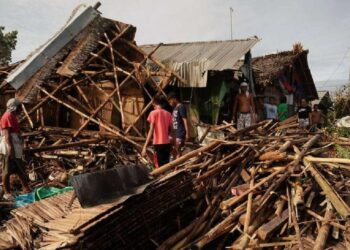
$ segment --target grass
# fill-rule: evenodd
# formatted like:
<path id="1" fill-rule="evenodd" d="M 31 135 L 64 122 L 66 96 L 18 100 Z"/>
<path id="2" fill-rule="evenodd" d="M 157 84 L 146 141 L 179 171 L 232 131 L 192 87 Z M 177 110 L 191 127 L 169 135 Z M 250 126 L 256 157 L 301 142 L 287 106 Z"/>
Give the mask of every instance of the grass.
<path id="1" fill-rule="evenodd" d="M 349 148 L 343 147 L 339 145 L 335 145 L 336 152 L 336 156 L 339 158 L 343 158 L 350 159 L 350 150 Z"/>

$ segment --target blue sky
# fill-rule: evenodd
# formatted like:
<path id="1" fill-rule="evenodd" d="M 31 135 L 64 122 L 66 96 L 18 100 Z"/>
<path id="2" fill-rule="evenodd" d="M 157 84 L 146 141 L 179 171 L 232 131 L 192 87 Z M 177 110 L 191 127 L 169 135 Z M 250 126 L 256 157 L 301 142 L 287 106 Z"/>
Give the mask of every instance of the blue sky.
<path id="1" fill-rule="evenodd" d="M 325 81 L 321 84 L 323 89 L 332 87 L 334 80 L 349 78 L 350 64 L 350 1 L 346 0 L 202 0 L 179 0 L 175 1 L 157 0 L 102 0 L 102 5 L 99 10 L 107 17 L 132 24 L 137 27 L 136 41 L 140 44 L 167 42 L 174 42 L 220 40 L 230 39 L 230 7 L 234 8 L 233 17 L 233 38 L 246 38 L 256 35 L 263 40 L 252 50 L 253 56 L 257 56 L 280 51 L 291 49 L 294 42 L 301 42 L 309 52 L 309 63 L 315 81 Z M 17 48 L 13 55 L 13 60 L 19 60 L 24 58 L 32 51 L 46 41 L 64 24 L 74 8 L 80 4 L 93 4 L 97 1 L 67 0 L 0 0 L 0 25 L 5 26 L 7 30 L 19 30 L 19 35 Z"/>

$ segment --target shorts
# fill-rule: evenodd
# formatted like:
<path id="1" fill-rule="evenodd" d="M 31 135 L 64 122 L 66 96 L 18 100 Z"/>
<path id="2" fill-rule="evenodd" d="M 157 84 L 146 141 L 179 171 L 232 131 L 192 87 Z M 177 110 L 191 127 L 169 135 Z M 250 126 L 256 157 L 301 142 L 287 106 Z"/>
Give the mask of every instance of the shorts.
<path id="1" fill-rule="evenodd" d="M 156 157 L 157 162 L 155 164 L 156 167 L 160 167 L 170 162 L 170 156 L 171 148 L 170 144 L 155 144 L 157 145 L 153 145 Z"/>
<path id="2" fill-rule="evenodd" d="M 22 160 L 22 159 L 17 158 L 13 158 L 5 157 L 4 155 L 0 155 L 0 162 L 2 166 L 2 175 L 20 174 L 24 174 L 25 176 L 24 167 L 24 163 Z"/>
<path id="3" fill-rule="evenodd" d="M 238 119 L 237 122 L 237 129 L 241 129 L 251 126 L 252 122 L 252 117 L 251 113 L 239 113 Z"/>
<path id="4" fill-rule="evenodd" d="M 308 118 L 304 119 L 299 118 L 298 123 L 299 121 L 299 127 L 302 128 L 307 128 L 309 125 L 309 119 Z"/>

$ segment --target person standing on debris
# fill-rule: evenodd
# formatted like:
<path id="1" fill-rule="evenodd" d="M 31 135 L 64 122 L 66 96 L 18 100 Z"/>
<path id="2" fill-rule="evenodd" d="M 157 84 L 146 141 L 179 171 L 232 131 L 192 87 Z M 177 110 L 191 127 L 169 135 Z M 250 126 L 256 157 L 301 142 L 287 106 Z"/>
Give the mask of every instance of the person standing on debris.
<path id="1" fill-rule="evenodd" d="M 6 107 L 7 107 L 6 111 L 1 118 L 0 122 L 2 139 L 1 139 L 2 154 L 0 156 L 2 167 L 2 180 L 4 192 L 3 198 L 7 200 L 13 199 L 10 189 L 10 175 L 17 174 L 19 178 L 22 185 L 23 192 L 27 193 L 30 192 L 27 181 L 22 159 L 23 155 L 23 148 L 22 141 L 20 137 L 20 130 L 18 121 L 16 116 L 20 111 L 21 106 L 21 102 L 14 98 L 11 98 L 7 103 Z"/>
<path id="2" fill-rule="evenodd" d="M 280 102 L 277 108 L 278 116 L 278 120 L 281 122 L 287 119 L 288 117 L 288 104 L 285 102 L 287 101 L 285 96 L 281 96 L 280 98 Z"/>
<path id="3" fill-rule="evenodd" d="M 300 128 L 305 129 L 308 127 L 309 127 L 311 118 L 311 109 L 309 105 L 308 104 L 307 100 L 304 98 L 301 99 L 301 104 L 297 111 L 298 115 L 298 119 L 299 125 Z"/>
<path id="4" fill-rule="evenodd" d="M 165 164 L 169 163 L 170 159 L 171 146 L 170 145 L 169 135 L 171 131 L 172 121 L 172 117 L 170 113 L 164 109 L 167 102 L 166 98 L 164 96 L 160 96 L 155 98 L 154 103 L 153 101 L 154 110 L 150 112 L 147 120 L 150 124 L 150 129 L 145 143 L 142 151 L 142 155 L 144 158 L 147 154 L 147 147 L 153 135 L 153 144 L 155 155 L 154 156 L 155 163 L 155 167 L 160 167 Z"/>
<path id="5" fill-rule="evenodd" d="M 233 120 L 235 121 L 237 117 L 237 129 L 243 129 L 243 128 L 251 126 L 255 121 L 255 107 L 253 98 L 248 89 L 248 85 L 246 82 L 242 82 L 240 86 L 239 93 L 235 99 L 233 110 L 233 116 L 234 114 Z"/>
<path id="6" fill-rule="evenodd" d="M 266 115 L 266 119 L 270 119 L 277 120 L 277 109 L 276 102 L 274 97 L 269 97 L 269 102 L 264 104 L 265 111 Z"/>
<path id="7" fill-rule="evenodd" d="M 173 130 L 174 138 L 172 138 L 174 146 L 173 152 L 174 156 L 175 159 L 180 157 L 181 155 L 181 150 L 185 143 L 185 141 L 189 141 L 189 129 L 187 115 L 186 107 L 180 102 L 178 96 L 174 93 L 170 93 L 168 96 L 168 100 L 170 104 L 173 108 L 172 117 L 172 126 Z"/>
<path id="8" fill-rule="evenodd" d="M 321 128 L 322 126 L 322 121 L 325 117 L 322 113 L 320 109 L 319 108 L 318 104 L 314 104 L 313 109 L 313 111 L 311 113 L 311 121 L 310 125 L 315 129 L 317 128 Z"/>

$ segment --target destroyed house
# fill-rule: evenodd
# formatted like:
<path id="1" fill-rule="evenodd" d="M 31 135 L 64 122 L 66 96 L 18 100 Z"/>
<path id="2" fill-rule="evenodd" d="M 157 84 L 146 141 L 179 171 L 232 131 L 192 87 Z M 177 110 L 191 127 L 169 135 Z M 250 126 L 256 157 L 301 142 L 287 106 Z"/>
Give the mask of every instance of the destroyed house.
<path id="1" fill-rule="evenodd" d="M 256 36 L 249 39 L 221 41 L 195 42 L 163 44 L 154 54 L 154 57 L 180 75 L 186 81 L 182 82 L 178 80 L 173 81 L 168 89 L 178 93 L 183 102 L 187 105 L 193 123 L 196 124 L 204 123 L 209 124 L 215 124 L 224 119 L 228 120 L 232 115 L 232 90 L 237 89 L 242 76 L 243 78 L 242 68 L 251 68 L 244 65 L 240 67 L 235 66 L 238 61 L 246 56 L 250 55 L 250 50 L 260 41 Z M 143 45 L 142 49 L 148 52 L 152 51 L 157 45 Z M 148 64 L 150 68 L 158 68 L 151 62 Z"/>
<path id="2" fill-rule="evenodd" d="M 22 62 L 17 62 L 7 65 L 0 65 L 0 110 L 0 114 L 4 114 L 2 113 L 5 112 L 6 108 L 6 104 L 9 99 L 14 97 L 15 95 L 15 90 L 11 85 L 7 84 L 4 81 L 11 71 L 12 71 Z"/>
<path id="3" fill-rule="evenodd" d="M 152 106 L 152 101 L 157 94 L 162 93 L 166 86 L 175 78 L 179 81 L 184 81 L 181 77 L 153 58 L 152 54 L 160 47 L 156 45 L 153 51 L 145 52 L 134 42 L 136 27 L 102 17 L 95 7 L 86 7 L 75 15 L 47 42 L 30 55 L 27 59 L 8 75 L 5 81 L 12 88 L 16 90 L 16 97 L 25 103 L 25 109 L 21 122 L 34 127 L 52 126 L 69 128 L 78 130 L 77 135 L 84 129 L 97 130 L 119 135 L 122 130 L 124 134 L 130 134 L 143 137 L 146 130 L 145 116 Z M 147 60 L 155 63 L 158 67 L 155 71 L 149 70 L 145 64 Z"/>
<path id="4" fill-rule="evenodd" d="M 293 50 L 291 51 L 286 51 L 253 58 L 252 61 L 253 72 L 255 84 L 255 91 L 258 98 L 262 98 L 268 99 L 265 97 L 275 97 L 278 104 L 281 96 L 285 96 L 290 108 L 290 114 L 294 113 L 294 107 L 298 105 L 301 98 L 305 98 L 310 101 L 313 100 L 318 99 L 318 95 L 316 89 L 307 61 L 308 50 L 301 50 L 297 51 Z"/>

